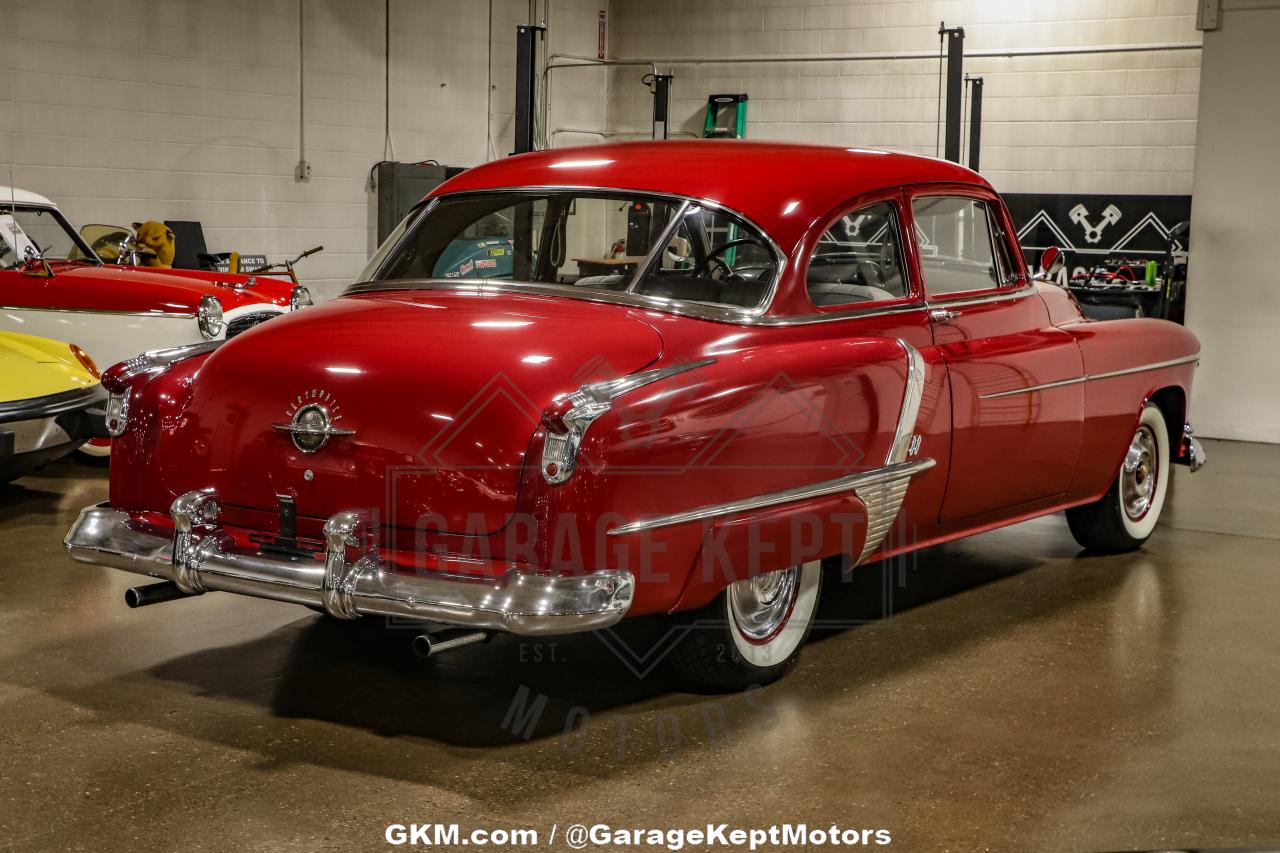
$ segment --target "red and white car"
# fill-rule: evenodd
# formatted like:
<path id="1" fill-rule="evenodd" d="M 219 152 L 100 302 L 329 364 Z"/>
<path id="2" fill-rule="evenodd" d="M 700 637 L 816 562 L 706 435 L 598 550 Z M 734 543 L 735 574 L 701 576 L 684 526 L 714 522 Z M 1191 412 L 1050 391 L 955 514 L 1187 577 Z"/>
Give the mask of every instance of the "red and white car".
<path id="1" fill-rule="evenodd" d="M 103 368 L 149 351 L 230 338 L 266 320 L 312 303 L 307 288 L 271 277 L 181 269 L 160 269 L 105 264 L 50 199 L 28 191 L 0 187 L 0 330 L 77 342 Z M 107 455 L 109 444 L 103 439 L 84 446 L 83 450 L 94 455 Z"/>
<path id="2" fill-rule="evenodd" d="M 311 303 L 307 289 L 276 278 L 185 269 L 160 269 L 105 264 L 49 199 L 31 192 L 0 187 L 0 330 L 76 341 L 104 368 L 147 351 L 232 337 L 263 321 Z"/>

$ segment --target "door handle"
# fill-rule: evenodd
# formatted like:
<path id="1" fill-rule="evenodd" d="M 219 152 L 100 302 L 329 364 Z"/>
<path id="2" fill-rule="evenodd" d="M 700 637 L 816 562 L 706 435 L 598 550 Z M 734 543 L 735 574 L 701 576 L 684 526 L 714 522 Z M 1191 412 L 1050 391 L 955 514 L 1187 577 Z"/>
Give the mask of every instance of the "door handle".
<path id="1" fill-rule="evenodd" d="M 942 322 L 951 320 L 959 316 L 959 312 L 946 309 L 933 309 L 929 311 L 930 319 L 935 322 Z"/>

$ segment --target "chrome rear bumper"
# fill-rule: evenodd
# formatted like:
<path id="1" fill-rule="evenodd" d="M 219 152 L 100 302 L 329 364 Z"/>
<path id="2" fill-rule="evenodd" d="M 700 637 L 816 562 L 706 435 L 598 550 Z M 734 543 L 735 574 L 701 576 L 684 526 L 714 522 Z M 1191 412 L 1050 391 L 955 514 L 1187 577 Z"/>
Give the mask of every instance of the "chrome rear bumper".
<path id="1" fill-rule="evenodd" d="M 171 580 L 186 594 L 217 590 L 321 608 L 334 617 L 348 619 L 366 615 L 380 615 L 524 635 L 554 635 L 604 628 L 622 619 L 631 604 L 634 582 L 630 572 L 607 570 L 579 576 L 541 576 L 512 567 L 502 578 L 487 579 L 436 572 L 395 573 L 378 556 L 364 515 L 354 512 L 338 513 L 325 524 L 326 561 L 236 549 L 230 537 L 216 525 L 217 497 L 208 491 L 187 493 L 174 502 L 171 512 L 176 527 L 172 540 L 145 530 L 126 513 L 103 505 L 85 507 L 65 538 L 65 547 L 75 560 Z"/>
<path id="2" fill-rule="evenodd" d="M 1190 471 L 1194 472 L 1203 467 L 1207 460 L 1205 452 L 1199 441 L 1195 437 L 1190 423 L 1184 425 L 1183 436 L 1183 452 L 1181 461 L 1188 465 Z"/>

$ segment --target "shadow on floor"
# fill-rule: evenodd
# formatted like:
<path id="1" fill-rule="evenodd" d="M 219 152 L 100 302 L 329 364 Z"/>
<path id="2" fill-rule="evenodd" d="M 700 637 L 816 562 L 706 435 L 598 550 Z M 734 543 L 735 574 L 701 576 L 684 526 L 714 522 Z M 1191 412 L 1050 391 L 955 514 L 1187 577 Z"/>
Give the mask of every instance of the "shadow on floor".
<path id="1" fill-rule="evenodd" d="M 416 631 L 369 619 L 346 623 L 324 617 L 308 617 L 246 644 L 204 650 L 165 662 L 148 672 L 157 679 L 191 685 L 202 694 L 258 703 L 279 717 L 316 719 L 359 728 L 385 736 L 414 736 L 457 746 L 484 747 L 560 735 L 575 708 L 593 714 L 655 701 L 667 709 L 694 706 L 709 699 L 689 693 L 659 661 L 670 640 L 670 622 L 660 617 L 629 620 L 610 632 L 540 640 L 503 636 L 423 661 L 413 656 L 409 646 Z M 1010 551 L 983 549 L 980 558 L 961 544 L 931 548 L 903 561 L 867 566 L 827 582 L 813 639 L 799 670 L 765 691 L 792 691 L 807 685 L 804 663 L 827 655 L 824 646 L 857 642 L 857 625 L 884 623 L 886 615 L 901 613 L 1040 567 L 1045 561 Z M 916 665 L 923 655 L 948 651 L 951 645 L 975 640 L 975 634 L 951 631 L 915 639 L 910 655 L 886 654 L 884 648 L 861 659 L 851 678 L 881 678 L 892 667 Z M 1037 596 L 968 626 L 980 636 L 1057 607 L 1054 597 Z M 515 700 L 522 695 L 525 709 L 545 699 L 541 714 L 530 728 L 516 728 L 508 718 Z"/>

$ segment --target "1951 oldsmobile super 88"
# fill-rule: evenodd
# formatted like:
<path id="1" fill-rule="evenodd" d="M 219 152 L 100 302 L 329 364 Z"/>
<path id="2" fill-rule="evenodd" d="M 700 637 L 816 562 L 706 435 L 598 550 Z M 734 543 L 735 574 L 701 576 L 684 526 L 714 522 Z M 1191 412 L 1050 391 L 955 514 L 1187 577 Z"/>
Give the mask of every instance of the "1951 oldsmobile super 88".
<path id="1" fill-rule="evenodd" d="M 86 508 L 65 539 L 73 558 L 166 579 L 128 593 L 135 605 L 220 590 L 306 605 L 340 619 L 376 614 L 422 621 L 428 647 L 466 642 L 494 631 L 544 635 L 604 628 L 629 615 L 660 614 L 699 622 L 673 654 L 678 666 L 707 685 L 731 689 L 780 677 L 794 662 L 814 616 L 823 562 L 853 565 L 1064 509 L 1078 542 L 1099 552 L 1136 549 L 1154 530 L 1175 461 L 1197 468 L 1204 456 L 1186 424 L 1187 398 L 1200 347 L 1189 331 L 1159 320 L 1087 321 L 1065 289 L 1030 278 L 1000 198 L 980 176 L 950 163 L 897 153 L 737 142 L 641 143 L 534 153 L 475 168 L 442 185 L 402 222 L 343 298 L 221 341 L 146 355 L 107 372 L 109 426 L 117 436 L 108 504 Z M 492 243 L 493 257 L 442 267 L 458 240 Z"/>

